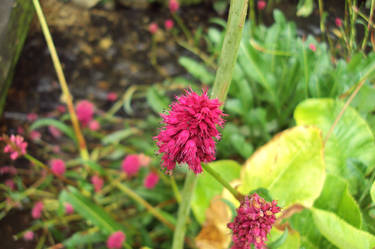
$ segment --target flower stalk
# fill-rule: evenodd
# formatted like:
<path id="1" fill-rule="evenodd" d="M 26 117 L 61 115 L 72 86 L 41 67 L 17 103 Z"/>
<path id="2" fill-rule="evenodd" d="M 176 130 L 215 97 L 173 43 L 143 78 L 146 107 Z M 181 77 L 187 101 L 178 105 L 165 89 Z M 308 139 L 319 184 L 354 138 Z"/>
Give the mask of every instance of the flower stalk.
<path id="1" fill-rule="evenodd" d="M 67 84 L 59 58 L 51 35 L 44 15 L 38 0 L 33 0 L 33 2 L 38 18 L 40 22 L 41 28 L 46 40 L 47 45 L 50 52 L 54 67 L 63 93 L 64 101 L 66 102 L 75 134 L 76 134 L 79 145 L 79 148 L 81 156 L 84 160 L 89 160 L 89 155 L 87 149 L 86 143 L 80 128 L 79 122 L 75 111 L 72 99 L 72 95 L 70 93 L 69 88 Z"/>
<path id="2" fill-rule="evenodd" d="M 228 92 L 232 77 L 232 73 L 234 68 L 240 43 L 242 36 L 242 29 L 243 29 L 247 12 L 247 8 L 248 0 L 231 0 L 226 32 L 222 49 L 219 61 L 219 65 L 211 95 L 212 98 L 217 98 L 222 103 L 224 103 Z M 179 207 L 176 227 L 173 239 L 172 249 L 182 249 L 183 247 L 186 228 L 186 221 L 189 214 L 192 197 L 194 192 L 198 176 L 189 171 L 185 181 L 184 189 L 182 193 L 182 201 Z"/>

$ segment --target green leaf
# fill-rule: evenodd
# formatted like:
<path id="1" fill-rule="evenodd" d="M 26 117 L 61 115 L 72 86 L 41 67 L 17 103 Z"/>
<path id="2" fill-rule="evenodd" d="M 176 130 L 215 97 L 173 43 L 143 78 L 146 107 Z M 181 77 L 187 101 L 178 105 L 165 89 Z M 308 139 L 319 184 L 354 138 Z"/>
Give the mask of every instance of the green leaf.
<path id="1" fill-rule="evenodd" d="M 327 175 L 323 190 L 319 198 L 315 202 L 313 206 L 322 209 L 335 213 L 341 218 L 350 224 L 358 228 L 361 228 L 362 222 L 362 217 L 359 206 L 349 192 L 348 183 L 339 177 L 329 174 Z"/>
<path id="2" fill-rule="evenodd" d="M 146 98 L 149 105 L 156 113 L 160 113 L 167 109 L 170 102 L 170 100 L 158 92 L 156 88 L 154 87 L 150 87 L 149 89 L 148 87 Z"/>
<path id="3" fill-rule="evenodd" d="M 77 140 L 74 132 L 73 129 L 62 122 L 54 119 L 49 118 L 45 118 L 43 119 L 39 119 L 33 123 L 30 127 L 30 130 L 34 130 L 41 127 L 48 126 L 52 126 L 56 128 L 72 139 L 73 141 L 77 143 Z"/>
<path id="4" fill-rule="evenodd" d="M 196 62 L 196 61 L 188 57 L 180 57 L 179 60 L 179 64 L 180 64 L 191 74 L 196 78 L 200 80 L 202 83 L 207 84 L 212 84 L 215 78 L 214 74 L 208 71 L 205 66 L 204 64 Z"/>
<path id="5" fill-rule="evenodd" d="M 106 236 L 104 236 L 100 233 L 90 233 L 79 232 L 75 233 L 70 237 L 62 242 L 63 245 L 67 247 L 77 248 L 77 247 L 93 243 L 96 243 L 101 242 L 106 240 Z"/>
<path id="6" fill-rule="evenodd" d="M 270 249 L 299 249 L 300 247 L 300 236 L 298 232 L 294 231 L 288 231 L 288 229 L 287 229 L 283 232 L 273 227 L 270 233 L 269 243 L 267 244 L 267 248 Z"/>
<path id="7" fill-rule="evenodd" d="M 313 0 L 299 0 L 297 7 L 297 16 L 301 16 L 306 17 L 310 15 L 312 13 L 313 9 Z"/>
<path id="8" fill-rule="evenodd" d="M 354 186 L 359 186 L 358 178 L 352 176 L 353 172 L 347 169 L 347 162 L 350 158 L 355 159 L 365 165 L 365 173 L 368 174 L 375 166 L 375 148 L 374 137 L 366 121 L 352 108 L 348 107 L 335 127 L 325 146 L 325 159 L 327 171 L 332 174 L 344 177 L 349 181 L 349 187 L 351 192 L 355 195 L 358 189 Z M 343 107 L 344 103 L 340 101 L 331 99 L 308 99 L 298 105 L 295 111 L 294 115 L 297 125 L 315 125 L 323 131 L 324 138 Z"/>
<path id="9" fill-rule="evenodd" d="M 216 196 L 221 194 L 223 190 L 223 186 L 214 179 L 210 174 L 204 173 L 198 179 L 197 185 L 193 196 L 192 205 L 192 209 L 194 214 L 198 221 L 201 225 L 205 220 L 205 213 L 210 204 L 210 201 Z M 237 162 L 229 160 L 221 160 L 210 163 L 209 162 L 209 166 L 219 174 L 227 181 L 229 182 L 235 179 L 238 179 L 240 175 L 240 166 Z"/>
<path id="10" fill-rule="evenodd" d="M 312 208 L 313 219 L 320 232 L 333 244 L 339 248 L 344 249 L 372 249 L 375 245 L 375 237 L 367 232 L 360 230 L 352 226 L 331 212 L 315 208 Z"/>
<path id="11" fill-rule="evenodd" d="M 103 169 L 101 165 L 93 161 L 89 161 L 81 159 L 80 159 L 77 161 L 81 164 L 87 165 L 94 171 L 100 174 L 101 175 L 105 175 L 106 173 Z"/>
<path id="12" fill-rule="evenodd" d="M 89 199 L 81 194 L 76 188 L 70 187 L 68 192 L 67 190 L 63 190 L 60 195 L 60 200 L 62 203 L 67 202 L 71 204 L 76 212 L 96 226 L 104 233 L 108 235 L 114 232 L 122 229 L 121 225 L 120 225 L 102 208 L 94 203 Z"/>
<path id="13" fill-rule="evenodd" d="M 128 128 L 130 129 L 125 129 L 118 131 L 112 133 L 106 136 L 102 139 L 102 143 L 105 145 L 117 143 L 126 138 L 137 133 L 138 131 L 135 129 L 134 129 Z"/>
<path id="14" fill-rule="evenodd" d="M 279 206 L 286 207 L 296 203 L 302 204 L 306 207 L 311 207 L 315 199 L 318 198 L 323 187 L 325 176 L 325 166 L 322 153 L 323 147 L 320 129 L 313 127 L 305 127 L 299 126 L 285 131 L 277 135 L 268 143 L 256 151 L 245 164 L 242 170 L 241 175 L 242 184 L 239 188 L 240 193 L 247 194 L 254 189 L 261 188 L 266 188 L 274 199 L 278 200 Z"/>
<path id="15" fill-rule="evenodd" d="M 375 203 L 375 181 L 374 181 L 371 188 L 370 195 L 371 193 L 372 202 Z"/>

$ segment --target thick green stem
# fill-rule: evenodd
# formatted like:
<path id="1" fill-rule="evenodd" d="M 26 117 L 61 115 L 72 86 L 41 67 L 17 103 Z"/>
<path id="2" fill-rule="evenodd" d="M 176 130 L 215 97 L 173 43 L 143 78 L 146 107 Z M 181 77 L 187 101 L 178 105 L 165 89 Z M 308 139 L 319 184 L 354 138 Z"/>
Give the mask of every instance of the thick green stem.
<path id="1" fill-rule="evenodd" d="M 176 228 L 173 238 L 173 240 L 172 249 L 182 249 L 184 244 L 184 240 L 186 229 L 186 224 L 187 218 L 189 214 L 191 201 L 193 196 L 194 190 L 198 179 L 194 172 L 190 171 L 187 174 L 182 195 L 182 201 L 179 207 L 178 213 L 178 217 L 177 221 Z"/>
<path id="2" fill-rule="evenodd" d="M 214 170 L 207 164 L 202 164 L 203 169 L 208 173 L 224 187 L 234 196 L 237 200 L 242 201 L 242 194 L 241 194 L 235 189 L 223 178 L 222 178 L 220 174 L 219 174 Z"/>
<path id="3" fill-rule="evenodd" d="M 211 97 L 219 99 L 224 104 L 228 92 L 232 77 L 232 73 L 236 62 L 239 47 L 242 36 L 242 32 L 244 25 L 247 12 L 247 6 L 248 0 L 231 0 L 226 32 L 222 49 L 219 61 L 219 66 L 217 71 L 214 85 L 212 90 Z M 194 193 L 197 180 L 197 176 L 192 172 L 189 171 L 185 181 L 185 183 L 182 195 L 182 200 L 178 212 L 178 217 L 174 235 L 172 249 L 182 249 L 184 244 L 184 238 L 186 230 L 186 221 L 189 214 L 192 197 L 193 193 Z"/>

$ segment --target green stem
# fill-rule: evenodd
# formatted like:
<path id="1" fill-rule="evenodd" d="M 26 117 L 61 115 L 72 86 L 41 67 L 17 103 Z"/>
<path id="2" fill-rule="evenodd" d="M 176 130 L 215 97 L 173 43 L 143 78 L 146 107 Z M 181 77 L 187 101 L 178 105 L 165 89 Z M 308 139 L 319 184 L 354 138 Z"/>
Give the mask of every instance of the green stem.
<path id="1" fill-rule="evenodd" d="M 232 73 L 236 62 L 238 51 L 242 36 L 242 32 L 246 17 L 248 0 L 231 0 L 229 14 L 226 31 L 219 61 L 219 66 L 217 71 L 214 85 L 212 90 L 211 97 L 219 99 L 224 104 L 228 92 L 232 77 Z M 178 212 L 178 217 L 175 231 L 173 239 L 172 249 L 182 249 L 184 244 L 184 238 L 186 230 L 186 221 L 189 214 L 192 197 L 195 190 L 197 180 L 197 176 L 193 172 L 189 171 L 185 180 L 185 183 L 182 195 L 182 200 Z"/>
<path id="2" fill-rule="evenodd" d="M 186 224 L 187 218 L 189 214 L 191 201 L 193 196 L 194 191 L 197 181 L 198 178 L 195 174 L 195 173 L 190 170 L 189 170 L 186 178 L 182 195 L 182 201 L 179 207 L 178 213 L 178 217 L 177 221 L 176 228 L 173 238 L 173 240 L 172 249 L 182 249 L 184 244 L 184 240 L 186 229 Z"/>
<path id="3" fill-rule="evenodd" d="M 186 37 L 188 41 L 188 43 L 193 43 L 193 40 L 192 35 L 188 29 L 185 25 L 183 21 L 180 17 L 180 16 L 174 13 L 172 13 L 172 15 L 177 24 L 181 29 Z"/>
<path id="4" fill-rule="evenodd" d="M 208 173 L 232 194 L 237 200 L 242 201 L 242 194 L 241 194 L 235 189 L 223 178 L 222 178 L 220 174 L 219 174 L 208 165 L 203 163 L 202 166 L 204 170 Z"/>

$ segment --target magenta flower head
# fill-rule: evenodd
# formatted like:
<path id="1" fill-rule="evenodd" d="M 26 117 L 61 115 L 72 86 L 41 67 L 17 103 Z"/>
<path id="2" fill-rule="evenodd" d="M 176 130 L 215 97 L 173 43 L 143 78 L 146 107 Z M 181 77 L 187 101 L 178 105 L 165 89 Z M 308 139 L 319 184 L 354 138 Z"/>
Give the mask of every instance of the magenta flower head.
<path id="1" fill-rule="evenodd" d="M 240 206 L 237 210 L 237 215 L 234 220 L 234 221 L 228 224 L 228 228 L 232 230 L 233 234 L 232 238 L 233 240 L 233 245 L 231 249 L 250 249 L 253 243 L 256 249 L 265 249 L 265 241 L 267 241 L 267 235 L 270 231 L 276 219 L 275 214 L 279 212 L 280 208 L 275 200 L 271 202 L 267 202 L 261 197 L 255 193 L 249 197 L 246 196 L 244 200 L 241 202 Z"/>
<path id="2" fill-rule="evenodd" d="M 92 120 L 94 112 L 94 104 L 87 100 L 81 100 L 83 101 L 79 101 L 76 106 L 77 117 L 78 119 L 84 127 L 88 125 L 88 123 Z"/>
<path id="3" fill-rule="evenodd" d="M 125 173 L 129 176 L 133 176 L 137 174 L 141 165 L 140 164 L 139 156 L 134 154 L 133 155 L 129 155 L 125 157 L 125 158 L 122 162 L 122 168 Z"/>
<path id="4" fill-rule="evenodd" d="M 63 161 L 60 159 L 52 159 L 50 163 L 51 169 L 52 171 L 55 175 L 60 176 L 64 174 L 65 173 L 65 169 L 66 169 L 64 161 Z"/>
<path id="5" fill-rule="evenodd" d="M 342 20 L 341 19 L 337 17 L 336 19 L 335 17 L 335 23 L 338 28 L 342 27 Z"/>
<path id="6" fill-rule="evenodd" d="M 163 154 L 162 159 L 163 163 L 162 165 L 168 173 L 171 173 L 175 167 L 176 163 L 187 163 L 190 169 L 196 174 L 202 172 L 201 162 L 207 163 L 215 160 L 215 138 L 220 140 L 220 134 L 217 129 L 218 124 L 221 128 L 225 122 L 222 117 L 224 115 L 220 108 L 221 104 L 218 99 L 208 99 L 207 91 L 203 91 L 201 96 L 191 90 L 186 90 L 184 96 L 176 97 L 176 101 L 171 105 L 171 109 L 168 114 L 161 114 L 164 124 L 158 136 L 154 137 L 159 147 L 159 153 Z"/>
<path id="7" fill-rule="evenodd" d="M 34 232 L 32 231 L 28 231 L 24 233 L 23 237 L 25 241 L 32 241 L 34 238 Z"/>
<path id="8" fill-rule="evenodd" d="M 148 29 L 151 34 L 155 34 L 158 30 L 159 28 L 157 24 L 158 23 L 152 22 L 148 27 Z"/>
<path id="9" fill-rule="evenodd" d="M 144 182 L 144 187 L 148 189 L 153 189 L 155 187 L 159 180 L 159 175 L 154 172 L 151 172 L 145 177 Z"/>
<path id="10" fill-rule="evenodd" d="M 13 160 L 17 159 L 20 155 L 26 154 L 27 142 L 24 142 L 24 138 L 22 136 L 18 135 L 11 135 L 10 138 L 10 143 L 12 144 L 7 144 L 4 148 L 4 153 L 10 153 L 10 158 Z"/>
<path id="11" fill-rule="evenodd" d="M 314 52 L 316 51 L 316 46 L 312 43 L 310 43 L 309 46 L 310 50 Z"/>
<path id="12" fill-rule="evenodd" d="M 107 241 L 107 247 L 110 249 L 118 249 L 122 248 L 122 244 L 123 244 L 126 238 L 125 234 L 121 231 L 117 231 L 113 233 L 109 236 L 109 237 Z"/>
<path id="13" fill-rule="evenodd" d="M 72 205 L 69 203 L 65 203 L 64 205 L 65 209 L 65 213 L 69 215 L 74 213 L 74 209 Z"/>
<path id="14" fill-rule="evenodd" d="M 166 21 L 165 19 L 164 25 L 166 30 L 170 30 L 174 27 L 174 23 L 173 20 L 169 19 L 167 19 Z"/>
<path id="15" fill-rule="evenodd" d="M 60 138 L 62 134 L 60 130 L 53 126 L 48 126 L 48 129 L 51 135 L 55 138 Z"/>
<path id="16" fill-rule="evenodd" d="M 29 135 L 31 140 L 36 141 L 40 140 L 41 138 L 41 133 L 39 131 L 33 130 L 29 133 Z"/>
<path id="17" fill-rule="evenodd" d="M 40 218 L 44 207 L 43 202 L 39 201 L 40 202 L 35 203 L 34 207 L 32 209 L 32 216 L 34 219 L 38 219 Z"/>
<path id="18" fill-rule="evenodd" d="M 102 188 L 104 184 L 104 183 L 103 179 L 96 175 L 94 175 L 91 179 L 91 183 L 93 184 L 95 192 L 99 192 Z"/>
<path id="19" fill-rule="evenodd" d="M 113 92 L 109 92 L 108 94 L 107 92 L 107 100 L 111 102 L 112 102 L 116 101 L 118 97 L 117 93 Z"/>
<path id="20" fill-rule="evenodd" d="M 266 2 L 264 0 L 260 0 L 257 2 L 257 6 L 258 10 L 262 10 L 265 9 L 266 5 Z"/>
<path id="21" fill-rule="evenodd" d="M 171 13 L 174 13 L 178 11 L 179 7 L 179 2 L 176 0 L 169 0 L 168 6 L 170 10 Z"/>
<path id="22" fill-rule="evenodd" d="M 89 129 L 93 131 L 96 131 L 100 129 L 100 123 L 96 120 L 91 120 L 88 125 Z"/>
<path id="23" fill-rule="evenodd" d="M 38 119 L 38 115 L 35 113 L 31 113 L 27 114 L 27 120 L 31 122 L 32 122 Z"/>

